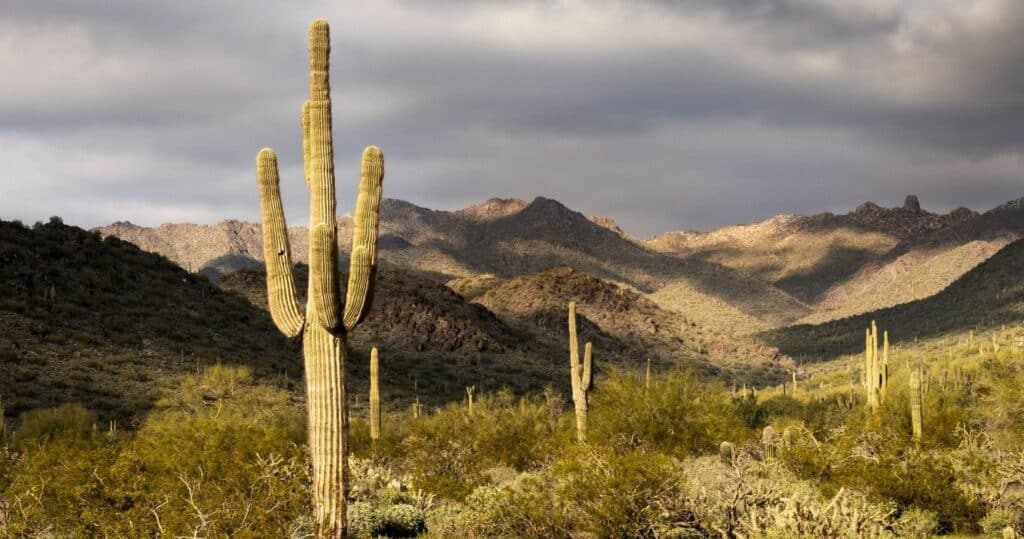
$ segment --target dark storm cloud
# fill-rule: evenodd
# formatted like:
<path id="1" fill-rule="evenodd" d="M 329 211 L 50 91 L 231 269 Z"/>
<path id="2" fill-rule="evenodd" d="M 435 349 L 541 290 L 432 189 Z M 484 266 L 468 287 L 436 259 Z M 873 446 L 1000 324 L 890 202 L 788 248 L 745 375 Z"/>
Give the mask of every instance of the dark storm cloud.
<path id="1" fill-rule="evenodd" d="M 387 194 L 434 208 L 454 208 L 492 196 L 553 196 L 582 211 L 610 215 L 635 234 L 749 221 L 784 212 L 836 211 L 869 199 L 895 204 L 908 192 L 918 193 L 926 207 L 989 206 L 1020 195 L 1024 161 L 1024 4 L 1013 0 L 876 0 L 482 1 L 395 0 L 354 7 L 331 2 L 193 2 L 163 3 L 12 0 L 0 17 L 0 198 L 0 217 L 33 220 L 56 214 L 86 226 L 124 218 L 144 223 L 256 217 L 253 158 L 260 146 L 275 146 L 282 159 L 286 201 L 292 222 L 301 222 L 306 207 L 298 153 L 298 111 L 306 85 L 305 31 L 309 20 L 319 15 L 331 20 L 337 168 L 341 181 L 355 176 L 363 144 L 382 145 L 388 160 Z M 340 184 L 341 208 L 349 207 L 352 189 Z"/>

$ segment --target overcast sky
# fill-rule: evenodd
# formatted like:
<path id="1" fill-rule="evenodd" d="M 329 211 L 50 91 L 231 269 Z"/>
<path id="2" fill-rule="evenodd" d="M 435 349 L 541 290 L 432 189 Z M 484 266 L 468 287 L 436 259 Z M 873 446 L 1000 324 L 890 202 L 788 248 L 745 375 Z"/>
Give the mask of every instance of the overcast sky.
<path id="1" fill-rule="evenodd" d="M 315 16 L 332 23 L 332 77 L 339 208 L 348 212 L 353 202 L 360 150 L 369 143 L 383 147 L 387 165 L 385 195 L 436 209 L 454 209 L 494 196 L 555 198 L 580 211 L 610 216 L 634 234 L 752 222 L 783 212 L 845 211 L 868 199 L 895 206 L 909 193 L 917 193 L 926 209 L 947 210 L 963 204 L 980 210 L 1024 195 L 1024 2 L 1017 0 L 910 0 L 446 1 L 406 0 L 279 2 L 270 1 L 4 0 L 0 15 L 0 218 L 32 222 L 55 214 L 84 227 L 125 220 L 148 225 L 258 217 L 254 157 L 266 145 L 279 151 L 290 223 L 301 224 L 307 216 L 307 197 L 301 177 L 299 109 L 307 90 L 307 26 Z"/>

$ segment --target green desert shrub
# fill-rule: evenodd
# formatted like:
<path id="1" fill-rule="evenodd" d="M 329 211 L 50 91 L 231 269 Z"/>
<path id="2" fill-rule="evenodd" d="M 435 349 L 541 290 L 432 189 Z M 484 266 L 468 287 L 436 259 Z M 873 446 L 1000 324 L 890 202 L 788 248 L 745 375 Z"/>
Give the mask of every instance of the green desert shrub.
<path id="1" fill-rule="evenodd" d="M 715 451 L 723 440 L 741 440 L 750 438 L 753 434 L 740 418 L 736 405 L 722 385 L 702 381 L 689 372 L 668 373 L 657 376 L 647 388 L 632 375 L 614 372 L 598 384 L 591 400 L 589 425 L 591 442 L 608 444 L 639 446 L 677 456 L 690 455 Z"/>
<path id="2" fill-rule="evenodd" d="M 5 533 L 31 535 L 43 532 L 70 537 L 164 535 L 255 537 L 287 536 L 300 527 L 308 510 L 308 484 L 301 410 L 289 403 L 289 396 L 281 390 L 254 384 L 244 369 L 219 366 L 203 375 L 183 380 L 178 391 L 171 391 L 135 432 L 114 436 L 92 432 L 92 415 L 79 410 L 39 411 L 27 415 L 17 436 L 21 453 L 1 496 L 12 508 Z"/>
<path id="3" fill-rule="evenodd" d="M 26 412 L 20 417 L 19 425 L 13 434 L 13 439 L 16 447 L 23 448 L 29 444 L 40 443 L 56 439 L 81 439 L 90 437 L 96 424 L 97 417 L 95 413 L 88 410 L 77 404 L 67 404 L 58 407 L 34 410 Z"/>
<path id="4" fill-rule="evenodd" d="M 523 471 L 535 468 L 548 461 L 572 443 L 569 425 L 562 409 L 564 402 L 552 392 L 520 403 L 509 391 L 501 391 L 494 394 L 475 395 L 473 413 L 469 412 L 464 403 L 452 404 L 438 412 L 415 419 L 406 419 L 407 436 L 393 454 L 382 457 L 401 461 L 416 485 L 437 495 L 459 501 L 485 480 L 486 470 L 503 466 Z"/>

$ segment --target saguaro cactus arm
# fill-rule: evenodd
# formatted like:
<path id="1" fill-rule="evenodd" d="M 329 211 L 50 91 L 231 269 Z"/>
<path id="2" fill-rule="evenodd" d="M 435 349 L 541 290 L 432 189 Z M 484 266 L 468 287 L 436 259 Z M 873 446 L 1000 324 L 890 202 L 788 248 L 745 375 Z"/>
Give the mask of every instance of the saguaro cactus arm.
<path id="1" fill-rule="evenodd" d="M 377 347 L 371 348 L 370 363 L 370 379 L 369 402 L 369 411 L 370 435 L 372 440 L 378 440 L 381 434 L 381 411 L 379 381 L 379 356 Z"/>
<path id="2" fill-rule="evenodd" d="M 289 242 L 280 191 L 277 159 L 273 150 L 264 147 L 257 156 L 257 176 L 260 194 L 264 255 L 266 267 L 269 307 L 272 318 L 277 328 L 287 337 L 294 338 L 301 333 L 305 321 L 298 307 L 295 281 L 293 276 Z"/>
<path id="3" fill-rule="evenodd" d="M 371 146 L 363 150 L 359 188 L 354 219 L 352 246 L 344 315 L 345 328 L 351 330 L 364 318 L 372 301 L 372 288 L 376 271 L 376 257 L 379 226 L 379 205 L 381 200 L 384 166 L 382 153 L 378 148 Z"/>
<path id="4" fill-rule="evenodd" d="M 592 345 L 589 341 L 585 343 L 584 352 L 584 358 L 580 382 L 581 389 L 585 391 L 590 391 L 592 384 Z"/>
<path id="5" fill-rule="evenodd" d="M 570 357 L 570 369 L 572 380 L 572 388 L 574 392 L 578 389 L 579 366 L 579 349 L 577 333 L 576 318 L 576 307 L 575 302 L 569 302 L 568 324 Z"/>

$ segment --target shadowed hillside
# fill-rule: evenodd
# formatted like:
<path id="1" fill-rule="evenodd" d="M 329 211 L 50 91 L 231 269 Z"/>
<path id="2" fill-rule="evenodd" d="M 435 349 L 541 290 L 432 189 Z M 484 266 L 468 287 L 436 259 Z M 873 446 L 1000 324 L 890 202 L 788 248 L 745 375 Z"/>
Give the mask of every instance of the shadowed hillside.
<path id="1" fill-rule="evenodd" d="M 101 239 L 98 234 L 67 226 L 56 219 L 28 230 L 19 224 L 0 221 L 0 363 L 0 392 L 10 415 L 33 408 L 77 402 L 124 419 L 146 412 L 155 395 L 154 390 L 166 377 L 188 373 L 219 362 L 246 364 L 262 376 L 285 374 L 296 379 L 301 376 L 298 348 L 276 333 L 267 314 L 251 307 L 244 299 L 220 291 L 204 279 L 196 277 L 162 257 L 112 237 Z"/>
<path id="2" fill-rule="evenodd" d="M 931 297 L 876 311 L 819 325 L 799 325 L 760 334 L 762 340 L 803 361 L 827 359 L 842 354 L 856 353 L 863 347 L 864 329 L 874 320 L 889 332 L 895 341 L 902 342 L 937 337 L 949 333 L 961 333 L 969 330 L 980 331 L 1021 322 L 1024 318 L 1024 283 L 1019 276 L 1024 270 L 1024 240 L 1018 240 L 1006 246 L 993 256 L 962 276 L 941 292 Z"/>

